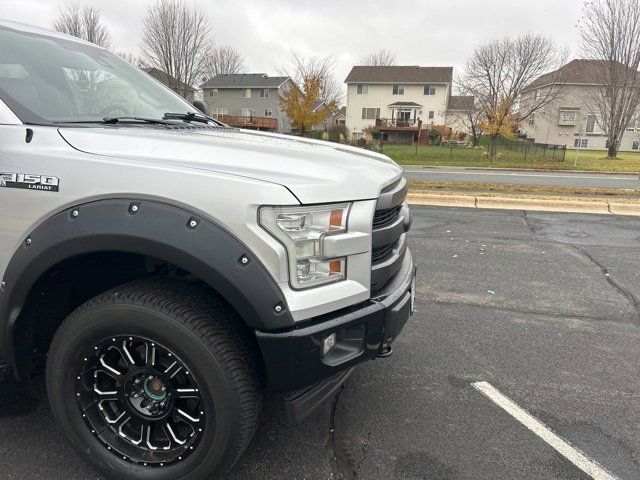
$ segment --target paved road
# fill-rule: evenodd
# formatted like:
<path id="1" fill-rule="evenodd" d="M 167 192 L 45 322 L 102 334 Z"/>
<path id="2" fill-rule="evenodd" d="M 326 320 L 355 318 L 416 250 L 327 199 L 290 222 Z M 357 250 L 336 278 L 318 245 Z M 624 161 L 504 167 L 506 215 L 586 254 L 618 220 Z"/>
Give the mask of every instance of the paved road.
<path id="1" fill-rule="evenodd" d="M 397 342 L 393 357 L 360 366 L 339 396 L 301 425 L 288 427 L 274 400 L 270 401 L 255 440 L 228 480 L 262 479 L 329 480 L 584 479 L 588 476 L 469 384 L 486 380 L 619 479 L 640 479 L 640 218 L 427 207 L 416 207 L 411 244 L 419 263 L 418 310 Z M 0 470 L 4 479 L 98 479 L 58 435 L 47 408 L 40 381 L 30 394 L 6 383 L 0 390 Z"/>
<path id="2" fill-rule="evenodd" d="M 544 172 L 509 170 L 493 170 L 469 169 L 462 167 L 431 167 L 427 168 L 413 167 L 405 167 L 405 176 L 412 180 L 440 182 L 460 182 L 525 185 L 592 188 L 623 189 L 637 189 L 639 184 L 637 175 L 619 174 L 597 174 L 562 172 Z"/>

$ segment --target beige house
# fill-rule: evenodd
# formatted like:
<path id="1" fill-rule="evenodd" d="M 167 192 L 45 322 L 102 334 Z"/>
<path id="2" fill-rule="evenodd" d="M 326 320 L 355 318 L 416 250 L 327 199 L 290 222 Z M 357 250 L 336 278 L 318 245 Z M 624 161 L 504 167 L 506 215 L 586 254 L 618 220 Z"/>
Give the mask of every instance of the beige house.
<path id="1" fill-rule="evenodd" d="M 603 150 L 607 149 L 607 138 L 599 123 L 599 115 L 588 106 L 593 103 L 589 100 L 602 85 L 599 77 L 598 60 L 575 59 L 557 70 L 541 76 L 525 89 L 521 99 L 523 103 L 532 102 L 546 94 L 551 86 L 556 85 L 560 92 L 555 100 L 523 122 L 521 128 L 528 138 L 540 143 L 563 145 L 572 148 Z M 636 119 L 626 130 L 620 146 L 621 151 L 640 150 L 640 117 Z"/>
<path id="2" fill-rule="evenodd" d="M 355 140 L 361 138 L 369 128 L 374 128 L 381 133 L 384 141 L 404 143 L 424 141 L 433 126 L 446 124 L 449 104 L 452 98 L 451 93 L 453 67 L 387 66 L 354 66 L 345 81 L 347 86 L 346 125 Z"/>

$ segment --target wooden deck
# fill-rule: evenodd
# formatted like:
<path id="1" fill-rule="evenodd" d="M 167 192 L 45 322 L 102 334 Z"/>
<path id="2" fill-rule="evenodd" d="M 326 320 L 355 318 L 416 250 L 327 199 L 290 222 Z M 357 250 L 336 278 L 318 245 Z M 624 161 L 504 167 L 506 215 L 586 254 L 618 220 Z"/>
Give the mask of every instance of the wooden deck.
<path id="1" fill-rule="evenodd" d="M 276 118 L 265 117 L 247 116 L 219 115 L 216 119 L 230 126 L 241 128 L 264 130 L 277 130 L 278 122 Z"/>

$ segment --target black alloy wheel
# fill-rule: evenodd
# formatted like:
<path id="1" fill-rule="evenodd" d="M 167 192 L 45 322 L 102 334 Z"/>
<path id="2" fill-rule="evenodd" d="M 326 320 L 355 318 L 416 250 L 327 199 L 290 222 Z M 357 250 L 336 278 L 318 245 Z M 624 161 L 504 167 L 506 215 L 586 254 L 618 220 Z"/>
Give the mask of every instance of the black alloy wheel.
<path id="1" fill-rule="evenodd" d="M 200 390 L 186 364 L 167 348 L 150 339 L 136 336 L 118 336 L 104 339 L 85 352 L 77 377 L 77 401 L 83 417 L 107 448 L 122 456 L 126 460 L 147 466 L 163 466 L 185 459 L 195 449 L 205 423 L 205 412 L 200 396 Z"/>

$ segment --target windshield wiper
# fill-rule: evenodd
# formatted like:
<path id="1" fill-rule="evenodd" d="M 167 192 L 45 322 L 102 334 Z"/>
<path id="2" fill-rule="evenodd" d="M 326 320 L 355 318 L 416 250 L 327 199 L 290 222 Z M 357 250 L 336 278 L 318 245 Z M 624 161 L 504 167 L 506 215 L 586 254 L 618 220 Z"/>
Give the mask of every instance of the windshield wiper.
<path id="1" fill-rule="evenodd" d="M 198 114 L 194 112 L 189 112 L 187 113 L 165 113 L 163 119 L 177 119 L 189 122 L 193 121 L 197 122 L 206 123 L 212 122 L 218 124 L 220 124 L 212 118 L 202 114 Z"/>
<path id="2" fill-rule="evenodd" d="M 115 124 L 123 122 L 134 121 L 147 123 L 154 124 L 167 125 L 171 125 L 171 122 L 164 121 L 164 119 L 155 119 L 142 117 L 130 116 L 118 116 L 116 117 L 105 117 L 101 123 L 110 124 Z"/>

